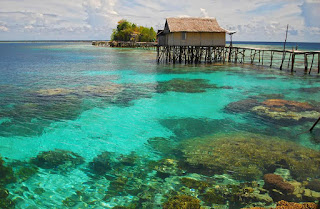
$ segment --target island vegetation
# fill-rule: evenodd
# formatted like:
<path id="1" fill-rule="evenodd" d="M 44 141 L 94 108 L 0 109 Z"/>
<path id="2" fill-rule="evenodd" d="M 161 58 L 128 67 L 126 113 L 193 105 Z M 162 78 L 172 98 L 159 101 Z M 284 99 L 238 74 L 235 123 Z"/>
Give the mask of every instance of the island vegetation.
<path id="1" fill-rule="evenodd" d="M 134 23 L 132 23 L 124 19 L 123 19 L 118 22 L 117 28 L 113 30 L 113 32 L 111 36 L 111 40 L 114 41 L 123 41 L 144 42 L 154 42 L 156 39 L 156 33 L 153 27 L 147 28 L 149 27 L 139 26 Z"/>

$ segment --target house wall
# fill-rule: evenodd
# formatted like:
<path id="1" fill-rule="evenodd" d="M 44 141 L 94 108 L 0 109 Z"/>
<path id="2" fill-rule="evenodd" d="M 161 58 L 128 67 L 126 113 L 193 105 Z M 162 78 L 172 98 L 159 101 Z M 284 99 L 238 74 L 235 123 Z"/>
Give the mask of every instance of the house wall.
<path id="1" fill-rule="evenodd" d="M 192 33 L 188 32 L 186 35 L 186 40 L 182 40 L 182 32 L 175 32 L 177 33 L 172 33 L 166 34 L 166 38 L 165 43 L 166 44 L 170 46 L 225 46 L 226 36 L 225 38 L 225 33 L 210 33 L 206 32 L 202 33 Z"/>
<path id="2" fill-rule="evenodd" d="M 162 46 L 167 45 L 166 38 L 166 36 L 164 35 L 158 35 L 157 37 L 158 45 Z"/>

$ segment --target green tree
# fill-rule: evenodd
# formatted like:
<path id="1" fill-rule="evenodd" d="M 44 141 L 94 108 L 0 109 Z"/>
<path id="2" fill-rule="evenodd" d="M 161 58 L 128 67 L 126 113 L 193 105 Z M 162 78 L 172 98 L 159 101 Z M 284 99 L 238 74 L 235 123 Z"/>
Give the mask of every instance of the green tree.
<path id="1" fill-rule="evenodd" d="M 141 42 L 151 42 L 155 40 L 156 38 L 156 33 L 152 27 L 150 28 L 139 26 L 124 19 L 123 19 L 118 22 L 117 28 L 113 30 L 113 32 L 111 36 L 111 40 L 114 41 L 128 41 L 133 40 L 133 37 L 137 37 L 134 39 Z"/>

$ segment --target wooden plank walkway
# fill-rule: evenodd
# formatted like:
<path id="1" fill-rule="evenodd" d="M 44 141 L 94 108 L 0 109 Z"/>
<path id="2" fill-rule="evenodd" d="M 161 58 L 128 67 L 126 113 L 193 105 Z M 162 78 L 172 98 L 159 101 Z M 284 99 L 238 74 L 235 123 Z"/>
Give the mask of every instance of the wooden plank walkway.
<path id="1" fill-rule="evenodd" d="M 94 41 L 93 40 L 92 45 L 96 46 L 111 47 L 130 48 L 136 48 L 149 49 L 153 49 L 155 50 L 157 46 L 157 43 L 153 42 L 133 42 L 127 41 L 129 42 L 121 41 Z"/>
<path id="2" fill-rule="evenodd" d="M 270 49 L 249 47 L 225 46 L 218 46 L 214 47 L 208 46 L 157 46 L 157 62 L 174 63 L 183 63 L 188 64 L 205 62 L 204 63 L 222 62 L 223 63 L 227 62 L 231 63 L 252 64 L 258 64 L 263 66 L 276 67 L 277 64 L 280 70 L 282 70 L 286 68 L 293 72 L 297 69 L 301 69 L 301 64 L 303 63 L 304 72 L 311 74 L 313 69 L 317 70 L 318 75 L 320 72 L 320 51 L 310 51 L 292 50 Z"/>

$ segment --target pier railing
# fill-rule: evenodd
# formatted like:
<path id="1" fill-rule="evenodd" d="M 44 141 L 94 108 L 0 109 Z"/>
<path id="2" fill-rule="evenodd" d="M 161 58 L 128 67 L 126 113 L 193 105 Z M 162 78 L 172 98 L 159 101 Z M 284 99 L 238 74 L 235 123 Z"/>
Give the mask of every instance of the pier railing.
<path id="1" fill-rule="evenodd" d="M 310 74 L 313 69 L 319 74 L 320 72 L 320 51 L 311 51 L 289 50 L 270 49 L 256 48 L 231 46 L 214 46 L 216 47 L 208 46 L 157 46 L 157 62 L 174 63 L 183 63 L 187 64 L 200 63 L 215 63 L 213 62 L 251 64 L 274 67 L 278 67 L 280 70 L 284 69 L 288 69 L 293 72 L 297 69 L 304 69 L 304 72 Z"/>

